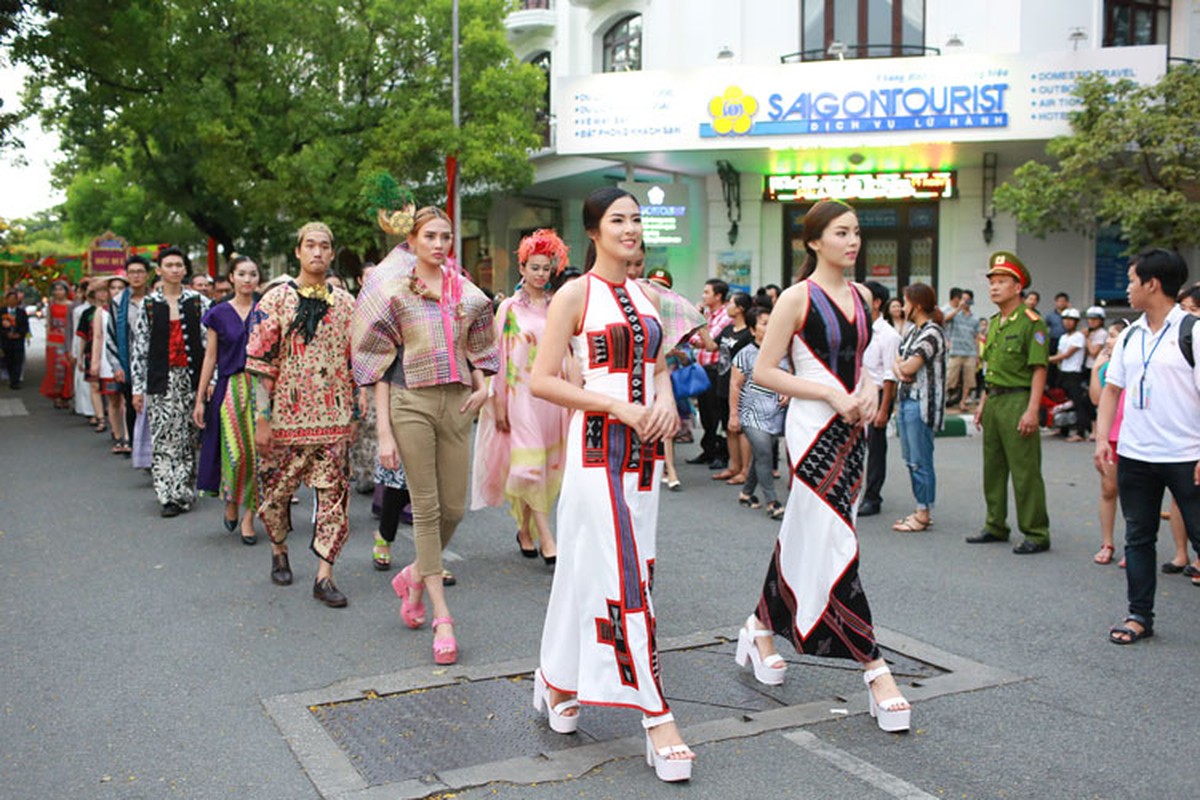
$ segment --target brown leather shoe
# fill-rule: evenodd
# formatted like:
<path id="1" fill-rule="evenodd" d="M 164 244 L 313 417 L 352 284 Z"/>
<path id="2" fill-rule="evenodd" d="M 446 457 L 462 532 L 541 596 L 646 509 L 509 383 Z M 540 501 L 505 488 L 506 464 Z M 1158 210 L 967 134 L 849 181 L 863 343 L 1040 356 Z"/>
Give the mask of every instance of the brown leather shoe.
<path id="1" fill-rule="evenodd" d="M 313 587 L 313 597 L 330 607 L 337 608 L 348 606 L 348 599 L 336 586 L 331 578 L 316 580 Z"/>
<path id="2" fill-rule="evenodd" d="M 293 582 L 293 577 L 288 558 L 287 551 L 272 555 L 271 581 L 277 585 L 289 585 Z"/>

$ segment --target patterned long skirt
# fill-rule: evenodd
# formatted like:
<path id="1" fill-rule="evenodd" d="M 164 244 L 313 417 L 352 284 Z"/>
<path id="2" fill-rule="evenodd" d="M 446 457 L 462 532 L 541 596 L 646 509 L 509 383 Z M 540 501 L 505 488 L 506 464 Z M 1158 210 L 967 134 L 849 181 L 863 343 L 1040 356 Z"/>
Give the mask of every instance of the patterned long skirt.
<path id="1" fill-rule="evenodd" d="M 70 350 L 66 344 L 61 341 L 48 340 L 46 346 L 46 371 L 43 382 L 40 388 L 40 393 L 47 398 L 55 400 L 70 400 L 74 395 L 75 376 L 71 367 Z"/>
<path id="2" fill-rule="evenodd" d="M 792 467 L 794 479 L 772 559 L 769 565 L 756 615 L 776 633 L 788 637 L 797 651 L 817 656 L 852 659 L 863 664 L 878 658 L 869 605 L 858 575 L 858 543 L 855 526 L 865 467 L 866 439 L 862 426 L 848 426 L 822 401 L 793 399 L 788 412 L 786 432 L 789 453 L 796 459 Z"/>
<path id="3" fill-rule="evenodd" d="M 600 414 L 576 412 L 571 419 L 567 443 L 566 471 L 557 513 L 558 557 L 542 638 L 540 664 L 547 683 L 563 692 L 577 692 L 580 703 L 635 708 L 649 715 L 660 715 L 669 708 L 662 689 L 656 641 L 656 620 L 652 598 L 661 462 L 657 447 L 640 444 L 627 426 Z"/>
<path id="4" fill-rule="evenodd" d="M 257 488 L 253 409 L 253 380 L 247 373 L 243 372 L 230 376 L 219 412 L 221 454 L 220 493 L 225 502 L 238 504 L 247 509 L 255 509 L 257 505 Z"/>

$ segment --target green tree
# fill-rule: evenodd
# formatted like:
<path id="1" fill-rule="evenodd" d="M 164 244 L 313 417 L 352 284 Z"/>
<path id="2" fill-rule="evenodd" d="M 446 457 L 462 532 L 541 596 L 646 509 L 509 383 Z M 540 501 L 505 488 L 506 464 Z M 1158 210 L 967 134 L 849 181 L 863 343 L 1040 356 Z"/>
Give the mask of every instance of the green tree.
<path id="1" fill-rule="evenodd" d="M 66 200 L 62 206 L 66 235 L 84 242 L 110 230 L 132 243 L 143 244 L 163 242 L 198 248 L 204 241 L 204 236 L 191 221 L 185 218 L 158 199 L 150 196 L 144 186 L 135 180 L 130 170 L 118 164 L 110 164 L 94 170 L 75 172 L 66 186 Z"/>
<path id="2" fill-rule="evenodd" d="M 61 215 L 58 209 L 41 210 L 30 217 L 8 220 L 0 218 L 0 253 L 15 254 L 27 254 L 39 256 L 76 254 L 85 249 L 86 243 L 83 239 L 72 236 L 67 232 Z"/>
<path id="3" fill-rule="evenodd" d="M 0 0 L 0 47 L 6 46 L 17 30 L 19 23 L 23 16 L 24 0 Z M 0 98 L 0 154 L 9 149 L 21 148 L 22 143 L 15 135 L 16 129 L 23 119 L 23 115 L 19 112 L 8 111 L 4 109 L 4 101 Z M 5 65 L 3 54 L 0 52 L 0 69 Z"/>
<path id="4" fill-rule="evenodd" d="M 994 199 L 998 209 L 1014 214 L 1021 229 L 1040 237 L 1055 231 L 1070 230 L 1092 235 L 1100 225 L 1117 225 L 1133 250 L 1152 244 L 1174 248 L 1196 243 L 1200 222 L 1200 68 L 1187 66 L 1172 68 L 1158 83 L 1144 87 L 1124 78 L 1113 83 L 1100 76 L 1081 77 L 1073 93 L 1083 104 L 1071 117 L 1072 133 L 1052 140 L 1046 148 L 1052 163 L 1030 161 L 1017 169 L 1012 180 L 997 188 Z"/>
<path id="5" fill-rule="evenodd" d="M 318 217 L 330 222 L 342 243 L 360 247 L 372 243 L 376 232 L 359 192 L 366 175 L 387 168 L 423 202 L 444 202 L 444 157 L 459 151 L 462 185 L 489 191 L 513 190 L 528 184 L 533 174 L 526 153 L 539 145 L 535 122 L 544 80 L 538 68 L 517 62 L 504 36 L 508 0 L 460 0 L 463 125 L 456 133 L 451 123 L 450 0 L 259 0 L 253 3 L 236 0 L 28 0 L 41 20 L 17 36 L 12 52 L 33 70 L 29 94 L 44 97 L 43 120 L 61 130 L 70 178 L 116 167 L 126 185 L 140 186 L 149 202 L 162 205 L 229 249 L 253 252 L 290 248 L 290 233 L 300 221 Z"/>

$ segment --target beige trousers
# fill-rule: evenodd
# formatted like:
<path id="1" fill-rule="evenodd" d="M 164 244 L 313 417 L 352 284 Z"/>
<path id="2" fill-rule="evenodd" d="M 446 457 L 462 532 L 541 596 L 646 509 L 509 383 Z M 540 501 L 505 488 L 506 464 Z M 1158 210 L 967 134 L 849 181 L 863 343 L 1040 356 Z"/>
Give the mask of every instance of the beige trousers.
<path id="1" fill-rule="evenodd" d="M 965 404 L 971 392 L 975 389 L 976 383 L 977 358 L 972 356 L 950 356 L 947 363 L 946 382 L 946 390 L 948 395 L 962 383 L 962 397 L 959 405 Z"/>
<path id="2" fill-rule="evenodd" d="M 465 512 L 470 462 L 470 436 L 474 415 L 459 412 L 472 390 L 463 384 L 445 384 L 437 386 L 413 389 L 392 388 L 390 395 L 391 425 L 407 478 L 412 505 L 414 537 L 418 567 L 422 577 L 442 574 L 442 550 L 447 546 Z"/>

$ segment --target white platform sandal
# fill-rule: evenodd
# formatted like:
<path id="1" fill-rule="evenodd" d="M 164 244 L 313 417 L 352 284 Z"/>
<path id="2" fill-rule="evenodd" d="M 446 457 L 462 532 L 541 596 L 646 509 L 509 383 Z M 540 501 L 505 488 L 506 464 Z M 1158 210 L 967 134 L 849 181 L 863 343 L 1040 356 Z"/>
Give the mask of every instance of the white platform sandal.
<path id="1" fill-rule="evenodd" d="M 568 711 L 579 708 L 578 698 L 572 698 L 555 705 L 550 705 L 549 688 L 539 668 L 535 670 L 534 677 L 533 708 L 540 713 L 546 711 L 549 727 L 554 731 L 561 734 L 574 734 L 578 728 L 579 718 L 578 710 L 575 714 L 567 715 Z"/>
<path id="2" fill-rule="evenodd" d="M 871 716 L 875 718 L 880 729 L 886 732 L 897 732 L 908 731 L 910 727 L 911 707 L 898 709 L 897 706 L 909 705 L 908 701 L 902 696 L 893 697 L 881 702 L 876 701 L 871 685 L 876 679 L 885 674 L 890 673 L 890 669 L 885 664 L 884 666 L 863 672 L 863 677 L 868 693 Z"/>
<path id="3" fill-rule="evenodd" d="M 694 754 L 686 744 L 668 746 L 655 750 L 649 732 L 651 728 L 674 721 L 673 714 L 669 713 L 652 717 L 643 716 L 642 721 L 643 726 L 646 730 L 646 757 L 647 765 L 653 768 L 659 780 L 666 782 L 686 781 L 690 779 L 694 762 Z M 677 757 L 686 754 L 692 757 Z"/>
<path id="4" fill-rule="evenodd" d="M 774 636 L 771 631 L 757 628 L 754 624 L 756 618 L 752 614 L 747 620 L 745 626 L 739 630 L 738 642 L 735 657 L 737 665 L 744 668 L 750 662 L 757 681 L 767 686 L 777 686 L 783 683 L 786 671 L 786 661 L 777 653 L 762 658 L 755 644 L 756 639 Z M 777 663 L 785 666 L 776 667 Z"/>

